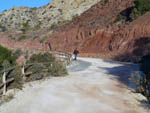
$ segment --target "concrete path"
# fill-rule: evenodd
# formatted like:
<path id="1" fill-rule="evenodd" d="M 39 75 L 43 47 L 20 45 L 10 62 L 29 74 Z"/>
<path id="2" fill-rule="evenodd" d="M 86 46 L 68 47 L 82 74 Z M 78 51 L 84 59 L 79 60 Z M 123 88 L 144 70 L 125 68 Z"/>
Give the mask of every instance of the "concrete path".
<path id="1" fill-rule="evenodd" d="M 133 87 L 132 83 L 128 79 L 130 75 L 133 71 L 137 70 L 137 66 L 133 64 L 122 64 L 117 62 L 109 61 L 105 61 L 100 59 L 80 58 L 78 62 L 73 63 L 68 69 L 70 75 L 65 77 L 60 77 L 48 79 L 49 80 L 35 82 L 25 85 L 25 88 L 21 91 L 17 92 L 14 99 L 8 103 L 4 104 L 5 105 L 0 106 L 0 113 L 149 113 L 150 111 L 147 110 L 146 106 L 144 106 L 145 99 L 142 95 L 133 93 L 131 92 L 130 87 Z"/>

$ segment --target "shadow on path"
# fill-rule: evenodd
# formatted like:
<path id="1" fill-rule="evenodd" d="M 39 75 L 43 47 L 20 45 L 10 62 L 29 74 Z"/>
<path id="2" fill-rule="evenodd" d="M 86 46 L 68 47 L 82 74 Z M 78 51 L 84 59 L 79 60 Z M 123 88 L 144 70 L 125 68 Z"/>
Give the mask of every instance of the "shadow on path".
<path id="1" fill-rule="evenodd" d="M 80 60 L 76 60 L 78 61 L 73 61 L 71 65 L 67 68 L 68 72 L 75 72 L 82 71 L 86 70 L 90 65 L 91 67 L 91 63 L 89 62 L 84 61 Z"/>
<path id="2" fill-rule="evenodd" d="M 112 75 L 116 77 L 114 78 L 118 78 L 116 79 L 130 88 L 135 88 L 135 86 L 133 82 L 129 80 L 129 79 L 133 73 L 134 72 L 139 70 L 139 65 L 137 64 L 126 63 L 120 62 L 111 61 L 107 60 L 103 60 L 103 61 L 108 63 L 111 64 L 120 64 L 120 66 L 108 67 L 100 67 L 98 68 L 103 69 L 105 70 L 107 74 L 111 74 Z M 112 79 L 114 79 L 113 77 Z"/>
<path id="3" fill-rule="evenodd" d="M 134 83 L 130 80 L 129 79 L 133 73 L 133 72 L 138 71 L 139 71 L 139 65 L 137 64 L 126 63 L 120 62 L 116 62 L 116 63 L 121 64 L 120 66 L 110 67 L 112 68 L 104 67 L 100 67 L 100 68 L 105 70 L 107 74 L 110 74 L 116 77 L 114 78 L 111 79 L 115 79 L 117 78 L 118 81 L 124 84 L 129 88 L 131 88 L 135 89 L 136 87 Z M 150 105 L 148 101 L 146 100 L 138 100 L 143 108 L 146 108 L 144 109 L 150 110 Z M 115 61 L 104 60 L 104 62 L 107 62 L 111 64 L 115 64 L 115 63 Z"/>

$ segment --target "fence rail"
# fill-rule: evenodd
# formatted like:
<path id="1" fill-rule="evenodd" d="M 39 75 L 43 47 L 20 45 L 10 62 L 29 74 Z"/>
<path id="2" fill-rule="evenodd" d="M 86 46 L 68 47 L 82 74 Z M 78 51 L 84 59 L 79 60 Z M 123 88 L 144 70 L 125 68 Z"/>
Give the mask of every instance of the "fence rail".
<path id="1" fill-rule="evenodd" d="M 6 74 L 7 73 L 8 73 L 13 70 L 17 68 L 15 67 L 19 67 L 18 66 L 14 66 L 9 68 L 8 68 L 1 71 L 0 70 L 0 74 L 2 74 L 2 84 L 0 84 L 0 89 L 3 88 L 3 91 L 2 96 L 6 95 L 7 88 L 7 84 L 14 81 L 16 79 L 12 78 L 7 79 Z M 67 53 L 52 51 L 53 52 L 48 52 L 54 55 L 56 57 L 60 59 L 55 62 L 63 62 L 67 65 L 68 65 L 70 64 L 72 59 L 72 55 Z M 20 75 L 24 78 L 23 79 L 27 78 L 25 77 L 32 74 L 32 72 L 25 73 L 25 69 L 29 67 L 30 66 L 34 65 L 47 64 L 51 64 L 52 67 L 53 65 L 53 63 L 51 62 L 45 62 L 41 63 L 37 63 L 25 64 L 20 65 L 21 69 L 21 74 L 23 75 Z"/>

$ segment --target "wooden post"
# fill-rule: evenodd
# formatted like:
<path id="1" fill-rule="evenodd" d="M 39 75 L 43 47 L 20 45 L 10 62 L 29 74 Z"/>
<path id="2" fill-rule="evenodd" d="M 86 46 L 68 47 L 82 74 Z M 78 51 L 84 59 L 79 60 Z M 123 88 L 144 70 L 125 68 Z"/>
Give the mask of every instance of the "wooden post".
<path id="1" fill-rule="evenodd" d="M 7 94 L 6 93 L 6 84 L 7 86 L 6 81 L 6 72 L 4 72 L 3 75 L 3 85 L 4 83 L 3 90 L 3 95 Z"/>
<path id="2" fill-rule="evenodd" d="M 25 81 L 25 77 L 24 74 L 25 76 L 25 71 L 24 64 L 22 66 L 22 71 L 21 69 L 23 78 Z"/>
<path id="3" fill-rule="evenodd" d="M 22 67 L 22 75 L 24 75 L 25 74 L 24 65 Z"/>
<path id="4" fill-rule="evenodd" d="M 53 64 L 51 62 L 50 66 L 53 67 Z"/>
<path id="5" fill-rule="evenodd" d="M 69 65 L 69 59 L 67 57 L 67 65 Z"/>

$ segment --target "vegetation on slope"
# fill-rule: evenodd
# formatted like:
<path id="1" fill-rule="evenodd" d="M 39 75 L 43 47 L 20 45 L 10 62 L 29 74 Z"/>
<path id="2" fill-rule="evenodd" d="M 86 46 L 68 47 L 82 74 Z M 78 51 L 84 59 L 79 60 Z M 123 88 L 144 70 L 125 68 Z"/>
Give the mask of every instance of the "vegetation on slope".
<path id="1" fill-rule="evenodd" d="M 137 19 L 139 16 L 144 15 L 146 12 L 150 11 L 150 0 L 135 0 L 135 6 L 132 12 L 131 11 L 131 15 L 130 15 L 132 19 L 133 20 Z"/>
<path id="2" fill-rule="evenodd" d="M 145 14 L 145 13 L 150 11 L 150 0 L 136 0 L 134 1 L 135 5 L 135 6 L 131 8 L 129 8 L 123 11 L 119 14 L 117 20 L 116 18 L 116 22 L 120 21 L 124 22 L 128 22 L 132 21 Z"/>

